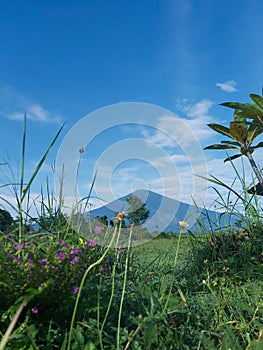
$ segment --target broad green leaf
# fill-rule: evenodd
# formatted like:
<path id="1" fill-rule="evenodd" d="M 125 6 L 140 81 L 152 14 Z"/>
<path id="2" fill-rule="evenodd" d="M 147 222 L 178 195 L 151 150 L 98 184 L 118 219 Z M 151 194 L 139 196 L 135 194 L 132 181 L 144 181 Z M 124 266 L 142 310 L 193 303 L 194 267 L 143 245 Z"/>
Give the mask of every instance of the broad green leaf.
<path id="1" fill-rule="evenodd" d="M 242 123 L 241 124 L 246 130 L 247 128 L 246 116 L 242 113 L 238 113 L 240 112 L 237 110 L 235 110 L 234 115 L 234 121 L 238 123 Z"/>
<path id="2" fill-rule="evenodd" d="M 219 150 L 239 150 L 239 148 L 234 146 L 223 144 L 216 144 L 208 146 L 207 146 L 203 149 L 206 150 L 210 149 Z"/>
<path id="3" fill-rule="evenodd" d="M 260 135 L 263 131 L 263 124 L 262 124 L 255 119 L 254 119 L 252 123 L 250 123 L 250 125 L 247 131 L 248 132 L 248 136 L 247 139 L 250 144 L 256 139 L 256 137 Z"/>
<path id="4" fill-rule="evenodd" d="M 239 116 L 241 116 L 252 119 L 257 118 L 262 118 L 263 120 L 263 113 L 252 104 L 244 104 L 237 102 L 226 102 L 221 104 L 223 106 L 235 109 Z"/>
<path id="5" fill-rule="evenodd" d="M 230 141 L 225 140 L 221 141 L 222 144 L 226 144 L 240 147 L 240 143 L 236 141 Z"/>
<path id="6" fill-rule="evenodd" d="M 238 154 L 231 156 L 225 159 L 224 162 L 231 161 L 235 159 L 240 157 L 241 156 L 243 155 L 241 154 Z"/>
<path id="7" fill-rule="evenodd" d="M 233 138 L 237 140 L 239 142 L 243 144 L 245 144 L 248 134 L 246 129 L 240 124 L 235 122 L 231 122 L 230 125 L 230 132 Z"/>
<path id="8" fill-rule="evenodd" d="M 250 98 L 255 102 L 257 106 L 259 106 L 260 109 L 263 113 L 263 97 L 259 96 L 261 95 L 254 94 L 250 94 Z"/>
<path id="9" fill-rule="evenodd" d="M 229 137 L 233 139 L 233 138 L 230 132 L 230 129 L 222 125 L 213 123 L 211 124 L 207 124 L 210 128 L 221 134 Z"/>

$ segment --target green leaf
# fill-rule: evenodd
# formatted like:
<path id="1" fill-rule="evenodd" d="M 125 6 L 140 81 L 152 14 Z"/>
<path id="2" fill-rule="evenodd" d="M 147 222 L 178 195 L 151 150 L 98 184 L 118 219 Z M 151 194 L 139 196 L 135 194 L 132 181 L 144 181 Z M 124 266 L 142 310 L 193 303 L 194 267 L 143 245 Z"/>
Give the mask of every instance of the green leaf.
<path id="1" fill-rule="evenodd" d="M 221 134 L 229 137 L 233 139 L 233 138 L 230 132 L 230 129 L 222 125 L 213 123 L 211 124 L 207 124 L 210 128 Z"/>
<path id="2" fill-rule="evenodd" d="M 240 157 L 241 156 L 243 155 L 241 154 L 238 154 L 231 156 L 225 159 L 224 162 L 231 161 L 235 159 Z"/>
<path id="3" fill-rule="evenodd" d="M 247 139 L 250 144 L 263 132 L 263 124 L 261 123 L 256 119 L 254 119 L 250 125 L 247 131 L 248 132 L 248 136 Z"/>
<path id="4" fill-rule="evenodd" d="M 245 143 L 247 139 L 247 132 L 246 128 L 244 128 L 242 124 L 235 122 L 231 122 L 230 125 L 230 130 L 231 134 L 234 139 L 242 144 L 246 144 Z"/>
<path id="5" fill-rule="evenodd" d="M 260 95 L 254 94 L 250 94 L 250 97 L 256 104 L 260 109 L 263 113 L 263 99 Z"/>
<path id="6" fill-rule="evenodd" d="M 259 142 L 258 144 L 252 147 L 249 147 L 253 150 L 258 148 L 262 148 L 263 146 L 263 142 Z"/>
<path id="7" fill-rule="evenodd" d="M 262 112 L 252 104 L 244 104 L 237 102 L 225 102 L 220 105 L 234 109 L 235 109 L 239 116 L 241 116 L 252 119 L 257 118 L 259 118 L 263 120 L 263 112 Z"/>
<path id="8" fill-rule="evenodd" d="M 238 149 L 240 147 L 240 143 L 239 143 L 235 141 L 230 141 L 224 140 L 220 142 L 223 144 L 227 144 L 235 146 L 238 146 Z"/>
<path id="9" fill-rule="evenodd" d="M 211 145 L 204 148 L 204 150 L 212 149 L 217 150 L 239 150 L 239 148 L 237 147 L 225 144 L 213 144 L 215 145 Z"/>

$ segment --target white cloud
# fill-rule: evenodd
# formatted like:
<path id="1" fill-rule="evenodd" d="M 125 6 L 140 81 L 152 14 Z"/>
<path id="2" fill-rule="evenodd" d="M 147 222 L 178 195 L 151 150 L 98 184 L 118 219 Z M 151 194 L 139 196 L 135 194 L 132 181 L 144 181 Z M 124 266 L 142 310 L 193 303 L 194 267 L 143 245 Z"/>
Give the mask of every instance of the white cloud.
<path id="1" fill-rule="evenodd" d="M 205 125 L 209 123 L 214 119 L 209 114 L 209 109 L 213 106 L 213 102 L 207 99 L 204 99 L 195 104 L 187 104 L 187 99 L 185 99 L 178 102 L 178 106 L 181 111 L 185 113 L 188 118 L 181 118 L 169 115 L 160 117 L 154 133 L 150 133 L 148 130 L 144 130 L 142 134 L 147 140 L 162 147 L 174 148 L 179 147 L 183 149 L 187 153 L 185 148 L 193 147 L 194 144 L 200 147 L 200 141 L 207 140 L 215 133 Z"/>
<path id="2" fill-rule="evenodd" d="M 29 98 L 25 96 L 11 87 L 0 83 L 0 117 L 3 117 L 12 120 L 22 121 L 26 113 L 27 119 L 38 122 L 49 123 L 60 123 L 64 118 L 61 114 L 49 110 L 43 107 L 41 104 L 32 102 Z"/>
<path id="3" fill-rule="evenodd" d="M 216 83 L 216 86 L 221 88 L 223 91 L 233 93 L 231 92 L 236 92 L 237 90 L 235 86 L 237 85 L 236 81 L 232 80 L 228 80 L 230 81 L 226 81 L 223 83 Z"/>

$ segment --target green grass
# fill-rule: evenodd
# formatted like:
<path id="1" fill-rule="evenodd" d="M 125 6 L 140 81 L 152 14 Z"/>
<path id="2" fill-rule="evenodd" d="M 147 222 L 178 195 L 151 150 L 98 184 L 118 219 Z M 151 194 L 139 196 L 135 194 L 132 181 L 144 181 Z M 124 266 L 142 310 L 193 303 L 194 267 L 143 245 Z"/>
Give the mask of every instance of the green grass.
<path id="1" fill-rule="evenodd" d="M 25 135 L 24 131 L 20 180 L 4 185 L 13 187 L 17 208 L 18 220 L 4 229 L 0 236 L 0 331 L 1 337 L 0 350 L 55 350 L 97 350 L 146 350 L 151 349 L 174 350 L 244 350 L 263 349 L 263 227 L 261 213 L 257 199 L 249 198 L 244 185 L 244 193 L 238 194 L 236 208 L 240 200 L 244 207 L 240 215 L 240 228 L 226 227 L 220 228 L 216 231 L 199 235 L 190 234 L 162 234 L 142 245 L 118 249 L 118 245 L 110 248 L 97 245 L 93 242 L 88 241 L 72 228 L 69 221 L 65 219 L 61 205 L 64 199 L 61 192 L 58 205 L 46 186 L 48 202 L 44 202 L 45 194 L 41 192 L 39 217 L 35 220 L 41 225 L 37 231 L 31 232 L 28 225 L 31 219 L 29 209 L 32 205 L 29 194 L 31 185 L 48 153 L 47 151 L 26 184 L 24 179 Z M 117 224 L 113 230 L 105 233 L 106 237 L 118 236 L 122 233 Z M 130 230 L 138 243 L 143 231 L 135 228 Z M 222 204 L 228 209 L 230 195 L 225 200 L 217 189 Z M 88 227 L 96 238 L 95 227 Z M 214 177 L 213 184 L 223 185 Z"/>

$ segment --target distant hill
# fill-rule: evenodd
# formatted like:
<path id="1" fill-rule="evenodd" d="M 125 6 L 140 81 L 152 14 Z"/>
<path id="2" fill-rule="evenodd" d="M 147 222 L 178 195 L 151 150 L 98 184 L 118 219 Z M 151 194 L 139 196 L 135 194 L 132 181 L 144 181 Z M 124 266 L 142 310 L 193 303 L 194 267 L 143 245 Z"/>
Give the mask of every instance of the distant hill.
<path id="1" fill-rule="evenodd" d="M 147 221 L 143 226 L 147 228 L 150 233 L 156 231 L 161 232 L 172 232 L 177 233 L 179 230 L 179 221 L 186 221 L 188 225 L 187 229 L 201 231 L 200 226 L 196 220 L 201 220 L 204 228 L 209 231 L 212 229 L 215 230 L 218 226 L 219 219 L 226 221 L 230 220 L 228 217 L 217 212 L 201 208 L 173 199 L 161 195 L 152 191 L 144 190 L 138 190 L 134 192 L 113 201 L 106 205 L 90 211 L 88 214 L 94 216 L 93 217 L 106 215 L 109 220 L 114 220 L 115 214 L 123 210 L 127 213 L 128 204 L 125 200 L 130 196 L 134 195 L 140 198 L 144 204 L 146 202 L 146 208 L 150 211 L 150 215 Z"/>

